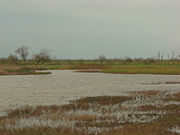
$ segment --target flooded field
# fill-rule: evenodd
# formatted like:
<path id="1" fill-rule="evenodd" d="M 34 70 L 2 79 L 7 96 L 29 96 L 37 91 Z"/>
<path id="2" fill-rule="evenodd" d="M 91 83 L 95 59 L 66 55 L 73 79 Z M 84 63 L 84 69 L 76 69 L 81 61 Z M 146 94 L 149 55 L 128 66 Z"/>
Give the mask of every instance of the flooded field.
<path id="1" fill-rule="evenodd" d="M 52 71 L 53 74 L 49 75 L 10 76 L 0 76 L 0 132 L 3 135 L 23 135 L 25 132 L 27 135 L 36 134 L 43 134 L 47 135 L 52 134 L 56 135 L 63 134 L 96 135 L 131 135 L 135 133 L 144 135 L 148 134 L 161 135 L 167 134 L 172 135 L 178 134 L 180 130 L 180 117 L 179 113 L 180 109 L 180 76 L 150 75 L 129 75 L 113 74 L 91 73 L 82 73 L 71 71 Z"/>
<path id="2" fill-rule="evenodd" d="M 102 96 L 109 95 L 107 96 L 119 95 L 123 95 L 126 91 L 155 90 L 166 90 L 171 91 L 176 90 L 180 90 L 180 84 L 165 84 L 165 82 L 180 82 L 180 76 L 176 75 L 172 76 L 168 75 L 169 76 L 163 75 L 132 75 L 114 74 L 92 73 L 79 73 L 72 71 L 50 71 L 53 73 L 50 75 L 31 75 L 25 76 L 27 75 L 17 76 L 19 75 L 11 76 L 0 76 L 0 102 L 1 108 L 5 106 L 14 105 L 51 105 L 55 104 L 57 105 L 67 103 L 68 101 L 77 99 L 82 97 L 91 96 Z"/>

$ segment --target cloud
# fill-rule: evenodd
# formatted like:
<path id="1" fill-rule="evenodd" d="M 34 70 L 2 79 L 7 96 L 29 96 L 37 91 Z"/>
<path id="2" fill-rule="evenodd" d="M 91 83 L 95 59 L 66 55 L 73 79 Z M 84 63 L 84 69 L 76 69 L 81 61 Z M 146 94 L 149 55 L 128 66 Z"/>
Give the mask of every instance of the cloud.
<path id="1" fill-rule="evenodd" d="M 167 50 L 173 46 L 174 49 L 178 47 L 172 44 L 178 44 L 180 32 L 179 28 L 180 20 L 180 1 L 178 0 L 133 0 L 0 0 L 0 15 L 1 19 L 0 24 L 0 49 L 0 53 L 3 55 L 9 54 L 10 47 L 14 49 L 20 45 L 25 44 L 29 45 L 32 50 L 40 49 L 36 46 L 47 47 L 62 57 L 86 57 L 90 58 L 93 56 L 99 55 L 99 53 L 106 53 L 106 55 L 117 57 L 120 55 L 127 55 L 135 56 L 140 55 L 144 56 L 152 54 L 153 56 L 154 51 L 160 48 L 164 48 Z M 72 47 L 73 49 L 68 52 Z"/>

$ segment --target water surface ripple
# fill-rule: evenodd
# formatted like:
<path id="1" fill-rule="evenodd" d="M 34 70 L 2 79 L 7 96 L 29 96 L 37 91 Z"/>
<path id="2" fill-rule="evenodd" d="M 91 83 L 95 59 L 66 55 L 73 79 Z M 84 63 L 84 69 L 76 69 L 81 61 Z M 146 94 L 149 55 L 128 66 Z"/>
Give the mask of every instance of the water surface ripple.
<path id="1" fill-rule="evenodd" d="M 4 76 L 0 76 L 0 107 L 3 107 L 11 105 L 33 105 L 31 106 L 38 105 L 52 105 L 54 104 L 59 105 L 78 98 L 88 96 L 93 96 L 116 95 L 123 95 L 124 91 L 147 90 L 167 90 L 171 91 L 176 90 L 180 90 L 180 84 L 163 84 L 153 85 L 153 83 L 161 82 L 165 82 L 180 81 L 180 76 L 176 75 L 136 75 L 114 74 L 92 73 L 82 73 L 71 71 L 62 71 L 50 71 L 54 74 L 48 75 L 24 75 Z"/>

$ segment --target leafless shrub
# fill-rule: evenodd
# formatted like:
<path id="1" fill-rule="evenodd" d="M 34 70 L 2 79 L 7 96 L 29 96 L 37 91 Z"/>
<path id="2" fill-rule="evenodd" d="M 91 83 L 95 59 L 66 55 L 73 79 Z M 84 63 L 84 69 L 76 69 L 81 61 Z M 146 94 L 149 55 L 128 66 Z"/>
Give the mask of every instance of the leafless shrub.
<path id="1" fill-rule="evenodd" d="M 23 46 L 15 50 L 15 53 L 19 54 L 20 56 L 23 60 L 25 62 L 29 53 L 28 50 L 29 52 L 29 47 L 25 46 Z"/>
<path id="2" fill-rule="evenodd" d="M 132 62 L 134 60 L 128 57 L 127 57 L 123 60 L 123 64 L 128 64 Z"/>
<path id="3" fill-rule="evenodd" d="M 17 56 L 12 54 L 10 54 L 8 58 L 9 63 L 14 64 L 19 64 L 19 61 Z"/>
<path id="4" fill-rule="evenodd" d="M 33 60 L 34 58 L 36 66 L 37 68 L 38 64 L 48 62 L 51 60 L 50 55 L 48 50 L 44 49 L 42 49 L 38 54 L 34 54 L 33 56 Z"/>
<path id="5" fill-rule="evenodd" d="M 100 55 L 98 58 L 100 62 L 101 65 L 103 65 L 103 64 L 106 59 L 107 58 L 103 55 Z"/>

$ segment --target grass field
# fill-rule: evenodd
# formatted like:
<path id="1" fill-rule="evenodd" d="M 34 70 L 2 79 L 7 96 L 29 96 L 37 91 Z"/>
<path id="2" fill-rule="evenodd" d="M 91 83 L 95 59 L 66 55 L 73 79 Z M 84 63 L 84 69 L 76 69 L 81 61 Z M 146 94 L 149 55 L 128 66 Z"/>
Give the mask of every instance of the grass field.
<path id="1" fill-rule="evenodd" d="M 176 135 L 180 133 L 180 92 L 158 91 L 140 91 L 138 92 L 131 92 L 129 96 L 115 96 L 93 97 L 88 97 L 73 101 L 68 104 L 60 106 L 41 106 L 33 107 L 27 106 L 16 109 L 10 109 L 6 110 L 6 114 L 0 117 L 0 131 L 1 135 Z"/>
<path id="2" fill-rule="evenodd" d="M 85 65 L 81 66 L 73 66 L 73 68 L 67 65 L 66 67 L 59 67 L 59 69 L 75 69 L 80 71 L 78 72 L 96 72 L 105 73 L 122 74 L 152 74 L 169 75 L 180 75 L 180 66 L 178 65 L 109 65 L 99 66 L 99 67 L 95 65 L 96 66 L 90 65 L 91 66 Z M 101 69 L 99 70 L 89 70 L 91 69 Z"/>
<path id="3" fill-rule="evenodd" d="M 154 74 L 169 75 L 180 75 L 180 67 L 178 66 L 130 66 L 128 67 L 124 66 L 120 67 L 121 66 L 117 67 L 113 67 L 101 70 L 100 72 L 106 73 L 110 73 L 119 74 L 117 73 L 124 74 Z"/>
<path id="4" fill-rule="evenodd" d="M 39 69 L 59 70 L 77 70 L 81 72 L 96 72 L 105 73 L 122 74 L 153 74 L 170 75 L 180 75 L 180 65 L 176 64 L 166 65 L 167 64 L 161 65 L 149 65 L 139 64 L 135 63 L 137 64 L 125 65 L 108 65 L 90 64 L 86 64 L 80 65 L 76 64 L 72 65 L 39 65 Z M 96 69 L 101 69 L 99 70 L 95 70 Z M 32 67 L 31 65 L 30 67 Z M 93 70 L 91 70 L 92 68 Z"/>
<path id="5" fill-rule="evenodd" d="M 44 73 L 40 72 L 41 73 L 34 72 L 34 70 L 78 70 L 78 72 L 95 72 L 104 73 L 123 74 L 152 74 L 171 75 L 180 75 L 180 64 L 168 64 L 170 65 L 164 64 L 159 65 L 157 64 L 148 65 L 133 63 L 135 64 L 130 64 L 126 65 L 122 64 L 115 64 L 109 65 L 105 64 L 101 65 L 96 63 L 88 64 L 83 64 L 73 63 L 72 63 L 64 65 L 65 64 L 41 64 L 37 67 L 34 65 L 30 64 L 12 65 L 8 64 L 4 65 L 0 65 L 0 75 L 22 74 L 48 74 L 48 72 L 46 73 L 45 71 Z"/>

